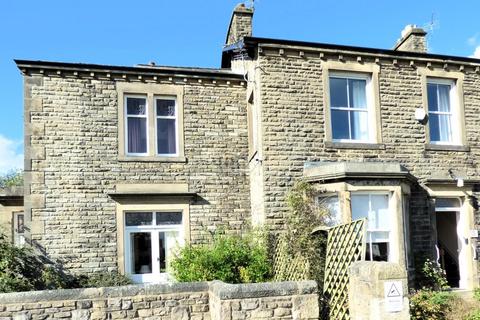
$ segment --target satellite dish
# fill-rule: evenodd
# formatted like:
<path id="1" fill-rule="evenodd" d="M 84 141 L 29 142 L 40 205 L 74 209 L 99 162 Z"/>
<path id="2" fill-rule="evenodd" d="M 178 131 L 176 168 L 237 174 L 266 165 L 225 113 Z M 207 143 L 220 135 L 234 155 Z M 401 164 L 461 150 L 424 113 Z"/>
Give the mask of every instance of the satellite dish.
<path id="1" fill-rule="evenodd" d="M 416 108 L 415 111 L 415 119 L 420 122 L 426 121 L 425 120 L 427 116 L 426 112 L 425 112 L 424 108 Z"/>

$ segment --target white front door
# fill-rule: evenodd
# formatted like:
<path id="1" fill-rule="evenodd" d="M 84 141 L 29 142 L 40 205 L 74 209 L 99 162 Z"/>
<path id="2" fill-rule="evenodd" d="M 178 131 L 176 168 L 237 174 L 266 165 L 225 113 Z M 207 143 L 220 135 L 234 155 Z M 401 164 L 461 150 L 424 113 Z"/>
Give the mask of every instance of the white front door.
<path id="1" fill-rule="evenodd" d="M 182 212 L 125 212 L 125 268 L 126 272 L 135 283 L 141 283 L 164 282 L 170 279 L 168 272 L 173 250 L 184 243 L 181 228 Z"/>

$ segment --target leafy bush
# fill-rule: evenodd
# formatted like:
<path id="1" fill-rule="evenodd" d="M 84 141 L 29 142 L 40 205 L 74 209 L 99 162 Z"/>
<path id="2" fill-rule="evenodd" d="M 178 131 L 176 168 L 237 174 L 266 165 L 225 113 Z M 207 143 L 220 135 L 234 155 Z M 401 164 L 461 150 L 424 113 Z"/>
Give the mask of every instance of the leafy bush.
<path id="1" fill-rule="evenodd" d="M 465 320 L 480 320 L 480 309 L 475 311 L 474 311 L 470 314 L 469 314 Z"/>
<path id="2" fill-rule="evenodd" d="M 265 243 L 262 238 L 254 235 L 243 236 L 235 235 L 225 235 L 219 234 L 214 237 L 213 245 L 198 245 L 196 246 L 188 245 L 180 249 L 176 256 L 171 263 L 173 274 L 178 281 L 182 282 L 219 280 L 230 283 L 242 283 L 261 282 L 269 280 L 271 275 L 271 267 Z"/>
<path id="3" fill-rule="evenodd" d="M 474 298 L 478 301 L 480 301 L 480 288 L 476 288 L 475 290 L 474 288 L 474 292 L 473 294 Z"/>
<path id="4" fill-rule="evenodd" d="M 49 289 L 60 288 L 64 288 L 68 286 L 68 281 L 55 266 L 46 264 L 28 248 L 19 248 L 12 245 L 5 236 L 0 234 L 0 292 L 8 292 Z"/>
<path id="5" fill-rule="evenodd" d="M 423 263 L 421 273 L 417 275 L 419 285 L 421 289 L 427 289 L 437 291 L 445 290 L 450 288 L 447 281 L 445 272 L 438 263 L 427 258 Z"/>
<path id="6" fill-rule="evenodd" d="M 59 267 L 45 261 L 42 257 L 38 256 L 29 248 L 24 247 L 20 248 L 13 245 L 4 235 L 0 234 L 0 293 L 39 290 L 62 289 L 84 287 L 95 287 L 118 286 L 132 284 L 131 280 L 124 276 L 116 273 L 96 273 L 89 275 L 85 275 L 73 276 L 62 271 Z"/>
<path id="7" fill-rule="evenodd" d="M 16 171 L 12 171 L 2 176 L 0 176 L 0 188 L 10 187 L 19 186 L 23 186 L 23 170 L 18 170 Z"/>
<path id="8" fill-rule="evenodd" d="M 330 212 L 326 209 L 319 206 L 315 200 L 316 192 L 309 182 L 299 181 L 292 188 L 287 196 L 287 203 L 289 210 L 285 225 L 285 232 L 280 235 L 280 240 L 276 243 L 285 244 L 278 248 L 278 254 L 283 258 L 275 263 L 287 264 L 276 267 L 277 270 L 289 270 L 289 263 L 298 260 L 305 261 L 307 268 L 307 278 L 316 280 L 320 288 L 322 288 L 324 273 L 326 242 L 327 241 L 326 234 L 318 234 L 312 235 L 312 231 L 317 227 L 326 225 L 330 217 Z M 284 274 L 276 274 L 275 278 L 279 280 L 301 280 L 300 275 Z"/>
<path id="9" fill-rule="evenodd" d="M 133 283 L 129 278 L 124 275 L 115 272 L 107 273 L 103 273 L 97 272 L 99 273 L 95 273 L 87 275 L 80 275 L 77 279 L 78 283 L 81 288 L 102 287 L 107 287 L 118 286 L 129 285 Z"/>
<path id="10" fill-rule="evenodd" d="M 455 297 L 452 293 L 448 292 L 425 290 L 419 290 L 412 295 L 410 299 L 410 312 L 412 320 L 442 320 L 447 319 L 446 316 L 448 312 L 452 310 L 452 303 Z"/>

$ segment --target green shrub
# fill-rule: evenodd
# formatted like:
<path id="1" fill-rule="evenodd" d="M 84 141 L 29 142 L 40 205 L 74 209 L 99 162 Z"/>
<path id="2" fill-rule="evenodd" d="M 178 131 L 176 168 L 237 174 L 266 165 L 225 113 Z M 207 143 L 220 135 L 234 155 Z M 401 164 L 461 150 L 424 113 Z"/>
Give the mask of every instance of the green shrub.
<path id="1" fill-rule="evenodd" d="M 230 283 L 242 283 L 261 282 L 269 280 L 271 275 L 271 267 L 265 243 L 260 237 L 252 235 L 242 237 L 238 235 L 224 235 L 220 234 L 215 236 L 212 245 L 198 245 L 196 246 L 188 245 L 180 249 L 176 256 L 171 263 L 173 274 L 178 281 L 183 282 L 219 280 Z"/>
<path id="2" fill-rule="evenodd" d="M 424 289 L 438 291 L 444 290 L 450 288 L 447 281 L 445 272 L 438 263 L 429 259 L 427 259 L 422 262 L 420 261 L 415 262 L 422 266 L 419 273 L 417 275 L 417 280 L 420 289 Z"/>
<path id="3" fill-rule="evenodd" d="M 455 297 L 452 293 L 448 292 L 425 290 L 419 290 L 412 295 L 410 299 L 410 312 L 412 320 L 442 320 L 447 319 L 446 316 L 448 312 L 452 309 L 452 304 L 455 298 Z"/>
<path id="4" fill-rule="evenodd" d="M 34 253 L 31 249 L 24 247 L 20 248 L 13 245 L 5 236 L 0 234 L 0 293 L 39 290 L 44 290 L 74 288 L 83 287 L 95 287 L 118 286 L 132 284 L 131 280 L 124 276 L 116 273 L 97 273 L 86 275 L 73 276 L 62 271 L 58 266 L 48 263 Z"/>
<path id="5" fill-rule="evenodd" d="M 473 311 L 470 315 L 469 314 L 465 320 L 480 320 L 480 309 L 475 311 Z"/>
<path id="6" fill-rule="evenodd" d="M 21 248 L 13 246 L 4 235 L 0 235 L 0 292 L 9 292 L 63 288 L 68 287 L 68 279 L 62 275 L 60 271 L 54 266 L 45 263 L 28 248 Z"/>
<path id="7" fill-rule="evenodd" d="M 95 273 L 87 275 L 81 275 L 77 277 L 78 284 L 81 288 L 102 287 L 107 287 L 118 286 L 129 285 L 133 283 L 129 278 L 124 275 L 114 272 L 109 272 L 103 273 L 97 272 L 99 273 Z"/>
<path id="8" fill-rule="evenodd" d="M 480 288 L 476 288 L 475 290 L 474 288 L 474 292 L 473 294 L 474 298 L 478 301 L 480 301 Z"/>
<path id="9" fill-rule="evenodd" d="M 286 199 L 289 210 L 288 214 L 286 218 L 285 229 L 278 240 L 276 246 L 277 255 L 282 259 L 275 259 L 276 280 L 302 280 L 309 279 L 316 280 L 321 291 L 323 284 L 327 237 L 325 233 L 319 233 L 312 235 L 314 229 L 321 226 L 325 226 L 331 215 L 327 209 L 318 205 L 315 200 L 318 191 L 314 190 L 312 185 L 304 181 L 298 181 L 289 192 Z M 293 273 L 291 269 L 291 263 L 301 261 L 305 268 L 305 272 L 300 272 L 296 269 Z"/>

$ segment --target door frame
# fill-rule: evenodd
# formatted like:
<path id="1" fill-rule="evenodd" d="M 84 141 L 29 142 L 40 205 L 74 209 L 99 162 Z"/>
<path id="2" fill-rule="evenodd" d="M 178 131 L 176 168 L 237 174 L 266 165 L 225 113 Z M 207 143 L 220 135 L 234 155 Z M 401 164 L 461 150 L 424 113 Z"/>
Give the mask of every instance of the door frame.
<path id="1" fill-rule="evenodd" d="M 117 266 L 120 274 L 128 275 L 126 267 L 126 259 L 125 255 L 126 251 L 126 233 L 124 213 L 126 211 L 168 212 L 175 211 L 181 211 L 182 215 L 181 236 L 182 236 L 181 240 L 185 243 L 190 243 L 190 227 L 189 223 L 190 219 L 189 204 L 186 199 L 184 203 L 172 202 L 171 199 L 166 200 L 162 198 L 160 199 L 153 198 L 148 201 L 144 199 L 139 199 L 136 197 L 132 197 L 117 203 L 116 211 L 117 239 Z M 149 204 L 145 204 L 146 201 Z"/>
<path id="2" fill-rule="evenodd" d="M 146 210 L 142 212 L 152 212 L 153 216 L 153 225 L 141 226 L 124 226 L 124 262 L 125 274 L 131 277 L 132 281 L 136 283 L 152 283 L 165 282 L 169 280 L 168 272 L 160 272 L 159 237 L 160 232 L 166 233 L 173 232 L 178 233 L 178 245 L 183 246 L 184 233 L 183 232 L 183 225 L 155 225 L 155 217 L 157 212 L 165 212 L 165 210 Z M 132 250 L 131 245 L 130 236 L 136 233 L 149 233 L 150 235 L 151 246 L 152 272 L 147 274 L 135 274 L 128 272 L 132 269 L 131 260 L 131 254 Z M 171 246 L 170 241 L 165 238 L 165 243 L 166 255 Z M 168 212 L 172 211 L 181 212 L 180 210 L 169 210 Z M 130 210 L 126 210 L 122 213 L 124 214 Z M 183 211 L 182 213 L 182 221 L 183 219 Z"/>
<path id="3" fill-rule="evenodd" d="M 477 275 L 478 273 L 477 260 L 475 260 L 475 249 L 474 247 L 475 239 L 471 234 L 471 230 L 475 230 L 474 217 L 475 210 L 470 200 L 473 195 L 471 186 L 458 187 L 452 184 L 445 185 L 428 185 L 427 188 L 428 193 L 434 200 L 438 198 L 459 198 L 461 202 L 460 210 L 449 210 L 452 211 L 459 211 L 457 225 L 457 236 L 460 242 L 463 240 L 461 251 L 459 253 L 459 266 L 460 276 L 459 289 L 471 290 L 478 287 L 478 280 Z M 436 210 L 434 205 L 431 211 L 432 238 L 435 244 L 437 243 Z M 433 247 L 432 249 L 436 251 Z"/>
<path id="4" fill-rule="evenodd" d="M 455 231 L 457 243 L 457 248 L 456 257 L 458 261 L 459 281 L 459 289 L 463 289 L 466 286 L 462 279 L 465 280 L 466 276 L 465 264 L 462 258 L 462 253 L 464 256 L 467 245 L 461 241 L 462 233 L 460 229 L 461 227 L 461 213 L 463 204 L 462 199 L 454 197 L 449 199 L 457 199 L 461 202 L 459 207 L 451 207 L 439 208 L 435 207 L 435 227 L 436 233 L 435 244 L 437 263 L 440 263 L 439 241 L 438 232 L 438 223 L 437 219 L 438 215 L 441 215 L 447 213 L 455 213 Z"/>

